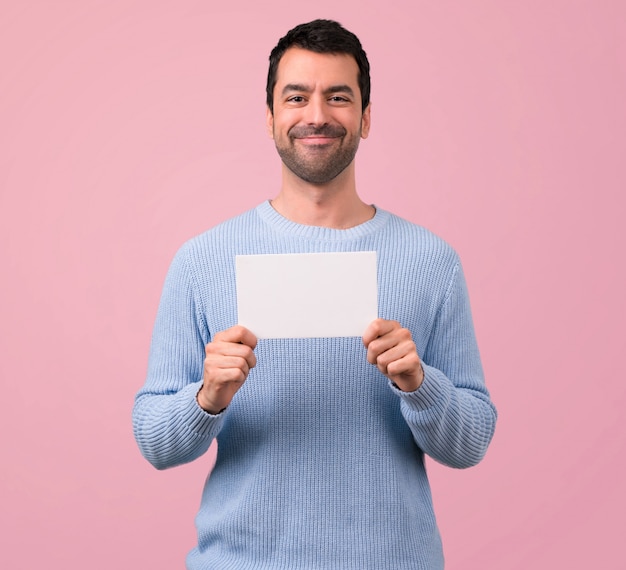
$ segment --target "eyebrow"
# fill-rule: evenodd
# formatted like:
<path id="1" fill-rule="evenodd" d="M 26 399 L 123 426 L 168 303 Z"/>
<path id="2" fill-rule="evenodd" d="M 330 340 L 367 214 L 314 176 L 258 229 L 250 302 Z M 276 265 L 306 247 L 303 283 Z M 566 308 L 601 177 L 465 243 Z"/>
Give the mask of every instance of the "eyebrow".
<path id="1" fill-rule="evenodd" d="M 286 85 L 285 86 L 282 91 L 283 96 L 291 92 L 300 92 L 309 93 L 313 90 L 311 87 L 304 84 L 291 83 Z M 341 93 L 345 93 L 354 96 L 354 91 L 349 85 L 345 84 L 339 84 L 337 85 L 333 85 L 328 88 L 323 92 L 326 94 Z"/>

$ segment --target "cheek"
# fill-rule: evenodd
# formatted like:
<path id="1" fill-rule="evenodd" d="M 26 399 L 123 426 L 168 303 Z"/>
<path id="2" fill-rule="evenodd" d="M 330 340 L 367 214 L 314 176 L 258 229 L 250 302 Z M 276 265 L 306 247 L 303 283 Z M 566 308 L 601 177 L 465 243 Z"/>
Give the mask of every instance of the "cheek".
<path id="1" fill-rule="evenodd" d="M 273 125 L 273 138 L 288 138 L 290 130 L 296 123 L 286 121 L 275 121 Z"/>

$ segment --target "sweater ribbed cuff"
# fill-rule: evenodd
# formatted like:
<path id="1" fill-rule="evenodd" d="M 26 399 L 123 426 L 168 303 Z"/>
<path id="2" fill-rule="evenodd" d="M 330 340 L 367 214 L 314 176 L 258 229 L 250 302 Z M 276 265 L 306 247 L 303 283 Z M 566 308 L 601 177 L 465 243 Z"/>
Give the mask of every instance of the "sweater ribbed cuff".
<path id="1" fill-rule="evenodd" d="M 207 437 L 212 438 L 218 434 L 222 426 L 226 412 L 215 415 L 209 413 L 200 407 L 196 396 L 202 385 L 202 381 L 185 386 L 179 393 L 180 397 L 180 411 L 182 420 L 191 432 L 203 438 Z"/>
<path id="2" fill-rule="evenodd" d="M 418 389 L 412 392 L 405 392 L 396 387 L 393 383 L 389 382 L 391 388 L 402 400 L 405 405 L 412 411 L 418 412 L 427 410 L 435 406 L 444 396 L 443 387 L 439 377 L 439 371 L 422 363 L 424 374 L 424 380 Z"/>

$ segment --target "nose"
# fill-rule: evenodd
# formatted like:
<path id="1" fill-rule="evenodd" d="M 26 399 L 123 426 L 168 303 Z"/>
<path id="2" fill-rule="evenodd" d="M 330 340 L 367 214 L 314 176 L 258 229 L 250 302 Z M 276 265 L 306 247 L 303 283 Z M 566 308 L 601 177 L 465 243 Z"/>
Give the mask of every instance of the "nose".
<path id="1" fill-rule="evenodd" d="M 307 125 L 320 126 L 328 124 L 329 120 L 328 106 L 324 97 L 315 96 L 310 98 L 306 106 L 304 119 Z"/>

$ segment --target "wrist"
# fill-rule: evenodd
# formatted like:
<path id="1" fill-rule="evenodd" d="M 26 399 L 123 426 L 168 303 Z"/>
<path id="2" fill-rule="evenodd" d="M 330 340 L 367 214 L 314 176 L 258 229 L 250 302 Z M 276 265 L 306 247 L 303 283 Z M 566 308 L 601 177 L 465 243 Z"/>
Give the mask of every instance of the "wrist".
<path id="1" fill-rule="evenodd" d="M 217 409 L 212 403 L 208 402 L 204 393 L 204 384 L 197 393 L 196 396 L 196 401 L 199 407 L 204 411 L 209 414 L 214 415 L 218 415 L 225 411 L 226 407 L 220 408 L 222 409 Z"/>
<path id="2" fill-rule="evenodd" d="M 422 385 L 425 377 L 423 368 L 420 362 L 418 371 L 415 378 L 413 378 L 408 381 L 406 379 L 395 381 L 392 379 L 390 379 L 392 385 L 400 391 L 408 393 L 417 391 Z"/>

